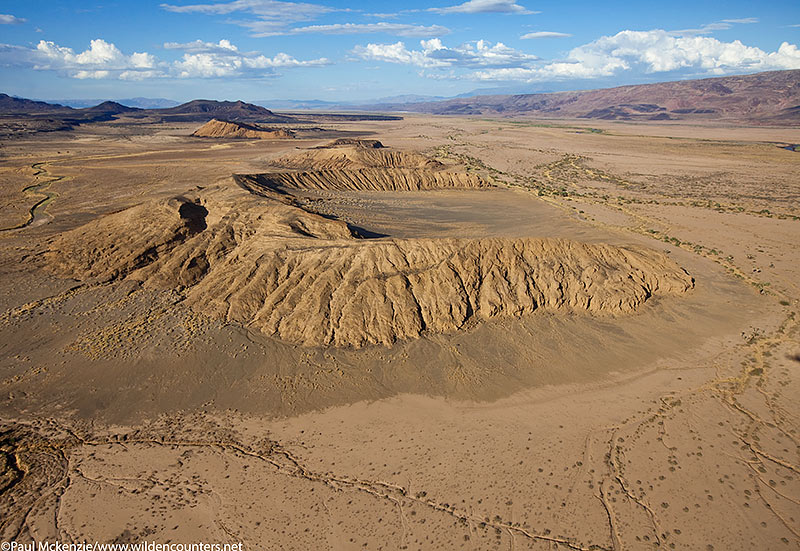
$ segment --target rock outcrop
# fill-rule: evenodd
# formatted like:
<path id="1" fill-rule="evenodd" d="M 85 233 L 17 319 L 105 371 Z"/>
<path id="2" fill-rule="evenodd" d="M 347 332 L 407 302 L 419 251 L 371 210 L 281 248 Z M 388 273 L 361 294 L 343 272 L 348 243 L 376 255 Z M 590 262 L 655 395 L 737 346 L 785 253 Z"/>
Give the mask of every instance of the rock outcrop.
<path id="1" fill-rule="evenodd" d="M 241 245 L 215 261 L 218 267 L 188 292 L 188 302 L 195 306 L 289 342 L 307 345 L 362 346 L 372 344 L 389 345 L 399 339 L 418 338 L 423 332 L 448 333 L 486 319 L 527 315 L 539 309 L 546 311 L 580 311 L 596 314 L 623 314 L 632 312 L 653 295 L 682 294 L 692 287 L 691 277 L 657 252 L 545 239 L 422 239 L 385 242 L 360 242 L 347 245 L 325 243 L 277 249 L 267 252 Z M 157 272 L 164 282 L 185 281 L 184 266 L 161 267 Z M 201 247 L 181 257 L 207 257 L 207 252 Z"/>
<path id="2" fill-rule="evenodd" d="M 403 168 L 368 168 L 348 170 L 326 170 L 273 173 L 257 175 L 256 184 L 274 189 L 283 189 L 343 191 L 414 191 L 444 189 L 475 189 L 492 187 L 479 175 L 445 171 L 418 170 Z"/>
<path id="3" fill-rule="evenodd" d="M 276 160 L 272 165 L 294 170 L 253 175 L 252 185 L 276 190 L 381 191 L 412 191 L 463 188 L 471 189 L 492 187 L 482 176 L 449 169 L 439 162 L 419 153 L 400 151 L 384 147 L 380 142 L 372 140 L 339 139 L 325 146 L 311 149 L 290 157 Z"/>
<path id="4" fill-rule="evenodd" d="M 59 236 L 54 242 L 48 254 L 51 267 L 55 272 L 82 280 L 110 281 L 130 277 L 147 280 L 154 268 L 169 267 L 178 273 L 176 281 L 163 281 L 164 285 L 184 285 L 200 265 L 203 276 L 210 266 L 208 262 L 215 261 L 239 244 L 252 239 L 251 245 L 273 248 L 292 238 L 302 237 L 334 240 L 354 239 L 346 223 L 321 217 L 277 201 L 269 201 L 229 184 L 225 186 L 204 190 L 203 195 L 192 193 L 165 201 L 150 202 L 105 216 Z M 187 253 L 187 247 L 192 250 L 204 248 L 202 253 Z"/>
<path id="5" fill-rule="evenodd" d="M 215 119 L 212 119 L 193 132 L 192 136 L 197 137 L 214 138 L 249 139 L 285 139 L 294 137 L 294 133 L 286 129 L 266 129 L 253 125 L 240 122 L 234 122 Z"/>
<path id="6" fill-rule="evenodd" d="M 595 315 L 619 315 L 633 312 L 652 296 L 681 294 L 693 287 L 692 277 L 664 255 L 647 249 L 532 238 L 450 239 L 357 239 L 346 224 L 298 208 L 290 189 L 377 190 L 433 189 L 447 187 L 481 187 L 482 181 L 475 176 L 442 170 L 373 167 L 347 170 L 325 170 L 235 177 L 233 182 L 189 193 L 171 200 L 141 205 L 107 216 L 64 234 L 54 243 L 49 256 L 51 267 L 58 273 L 84 280 L 136 279 L 151 287 L 182 289 L 186 302 L 199 311 L 253 328 L 278 339 L 307 346 L 345 346 L 390 345 L 400 339 L 414 339 L 426 333 L 449 333 L 487 319 L 528 315 L 537 310 L 583 312 Z"/>
<path id="7" fill-rule="evenodd" d="M 311 149 L 293 156 L 276 160 L 273 164 L 280 167 L 304 170 L 341 170 L 371 168 L 397 168 L 439 170 L 445 167 L 440 162 L 418 153 L 400 151 L 383 147 L 378 141 L 380 147 L 376 147 L 374 141 L 354 140 L 337 140 L 326 146 Z"/>
<path id="8" fill-rule="evenodd" d="M 624 314 L 632 312 L 653 295 L 683 294 L 694 285 L 690 276 L 662 254 L 643 249 L 533 238 L 471 239 L 361 240 L 353 238 L 345 223 L 323 218 L 281 203 L 247 200 L 242 189 L 239 197 L 220 200 L 212 194 L 205 198 L 172 200 L 160 205 L 142 205 L 104 218 L 64 235 L 49 254 L 57 272 L 81 279 L 136 279 L 160 288 L 183 288 L 189 305 L 207 314 L 243 324 L 280 339 L 308 346 L 328 345 L 357 347 L 419 337 L 424 333 L 448 333 L 486 319 L 527 315 L 535 311 L 580 311 L 596 314 Z"/>

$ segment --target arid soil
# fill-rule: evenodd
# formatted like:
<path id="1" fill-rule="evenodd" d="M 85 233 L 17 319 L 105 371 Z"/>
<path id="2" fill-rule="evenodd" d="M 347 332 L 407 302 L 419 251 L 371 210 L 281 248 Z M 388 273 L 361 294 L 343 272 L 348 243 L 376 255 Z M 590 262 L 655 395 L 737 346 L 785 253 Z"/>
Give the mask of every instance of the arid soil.
<path id="1" fill-rule="evenodd" d="M 410 116 L 401 121 L 332 122 L 312 139 L 196 139 L 197 124 L 91 124 L 69 132 L 20 135 L 1 144 L 0 183 L 0 536 L 1 540 L 242 542 L 247 549 L 800 549 L 800 346 L 797 263 L 800 253 L 800 155 L 782 146 L 800 142 L 799 130 L 584 121 L 548 123 Z"/>

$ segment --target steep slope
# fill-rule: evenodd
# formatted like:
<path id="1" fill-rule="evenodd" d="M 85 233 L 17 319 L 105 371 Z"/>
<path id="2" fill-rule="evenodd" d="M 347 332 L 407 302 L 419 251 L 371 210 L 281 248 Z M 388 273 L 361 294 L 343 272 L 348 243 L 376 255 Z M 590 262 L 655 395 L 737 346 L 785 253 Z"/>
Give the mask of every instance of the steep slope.
<path id="1" fill-rule="evenodd" d="M 377 168 L 442 169 L 443 165 L 437 161 L 415 152 L 406 152 L 385 148 L 379 141 L 371 140 L 340 139 L 324 146 L 319 147 L 288 157 L 279 159 L 271 163 L 277 166 L 295 169 L 315 170 Z"/>
<path id="2" fill-rule="evenodd" d="M 193 132 L 192 136 L 198 137 L 215 138 L 252 139 L 271 139 L 294 138 L 294 133 L 286 129 L 265 129 L 258 126 L 244 123 L 213 119 Z"/>
<path id="3" fill-rule="evenodd" d="M 85 280 L 111 281 L 137 274 L 146 280 L 154 266 L 167 266 L 180 272 L 174 283 L 184 284 L 198 265 L 209 268 L 208 259 L 227 253 L 235 244 L 256 235 L 274 245 L 292 237 L 309 237 L 331 239 L 351 239 L 352 235 L 345 223 L 320 217 L 277 201 L 264 201 L 265 196 L 256 196 L 239 187 L 229 184 L 212 188 L 200 195 L 193 193 L 163 201 L 152 201 L 98 219 L 60 236 L 56 241 L 50 254 L 50 264 L 55 272 Z M 204 261 L 183 258 L 177 248 L 196 237 L 205 244 Z"/>
<path id="4" fill-rule="evenodd" d="M 446 333 L 461 329 L 478 320 L 526 315 L 538 309 L 549 311 L 584 311 L 594 314 L 622 314 L 632 312 L 653 294 L 679 294 L 692 287 L 691 278 L 660 254 L 642 250 L 542 239 L 486 239 L 482 240 L 422 239 L 385 242 L 360 242 L 345 248 L 328 244 L 276 250 L 271 254 L 239 248 L 224 261 L 225 267 L 215 271 L 188 293 L 189 302 L 278 338 L 304 345 L 362 346 L 372 344 L 389 345 L 399 339 L 418 338 L 423 332 Z M 177 277 L 173 271 L 166 279 Z"/>
<path id="5" fill-rule="evenodd" d="M 471 189 L 492 187 L 478 175 L 458 172 L 400 168 L 360 168 L 347 170 L 321 170 L 292 172 L 270 173 L 255 176 L 251 182 L 256 186 L 277 190 L 294 189 L 298 190 L 359 191 L 415 191 L 441 189 Z"/>

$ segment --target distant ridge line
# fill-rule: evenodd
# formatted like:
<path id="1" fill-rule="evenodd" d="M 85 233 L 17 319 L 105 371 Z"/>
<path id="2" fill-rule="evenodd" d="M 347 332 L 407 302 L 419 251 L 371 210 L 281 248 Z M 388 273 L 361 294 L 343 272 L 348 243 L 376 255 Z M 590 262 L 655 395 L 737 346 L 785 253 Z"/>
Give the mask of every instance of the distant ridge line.
<path id="1" fill-rule="evenodd" d="M 637 121 L 682 120 L 729 120 L 737 122 L 800 125 L 800 70 L 788 70 L 742 75 L 624 86 L 582 91 L 525 94 L 477 96 L 421 103 L 372 105 L 363 107 L 374 110 L 414 112 L 441 115 L 480 116 L 532 116 L 544 118 L 576 118 Z"/>
<path id="2" fill-rule="evenodd" d="M 358 106 L 329 104 L 326 109 L 336 111 L 382 113 L 401 112 L 462 116 L 529 117 L 551 119 L 574 119 L 636 121 L 707 121 L 718 120 L 738 123 L 789 126 L 800 125 L 800 70 L 785 70 L 742 75 L 622 86 L 582 91 L 460 97 L 438 101 L 375 104 Z M 301 113 L 278 114 L 265 107 L 242 101 L 222 101 L 198 99 L 171 107 L 143 109 L 109 101 L 90 107 L 78 109 L 66 106 L 0 94 L 0 114 L 54 115 L 71 124 L 108 120 L 118 115 L 176 122 L 207 122 L 213 118 L 239 122 L 286 123 L 297 122 L 308 115 Z M 328 114 L 331 120 L 358 119 L 362 115 Z M 393 118 L 373 114 L 375 120 Z"/>

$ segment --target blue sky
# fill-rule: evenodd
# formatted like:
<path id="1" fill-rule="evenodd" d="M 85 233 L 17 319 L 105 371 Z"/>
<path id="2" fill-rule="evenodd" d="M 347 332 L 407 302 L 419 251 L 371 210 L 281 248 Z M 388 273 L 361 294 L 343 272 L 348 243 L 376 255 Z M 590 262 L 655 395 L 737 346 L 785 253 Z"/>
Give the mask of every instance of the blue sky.
<path id="1" fill-rule="evenodd" d="M 285 99 L 362 100 L 405 94 L 450 96 L 476 89 L 508 88 L 532 91 L 578 89 L 784 69 L 800 69 L 800 2 L 759 2 L 731 0 L 725 2 L 681 1 L 666 2 L 491 0 L 356 3 L 337 0 L 294 2 L 271 0 L 64 1 L 4 0 L 0 4 L 0 91 L 15 95 L 48 99 L 87 98 L 163 97 L 182 101 L 195 98 L 260 100 Z"/>

